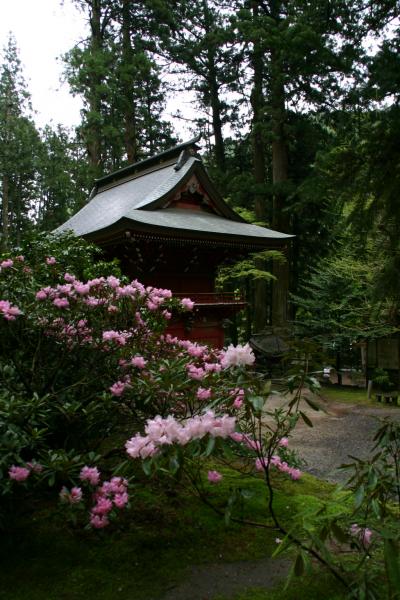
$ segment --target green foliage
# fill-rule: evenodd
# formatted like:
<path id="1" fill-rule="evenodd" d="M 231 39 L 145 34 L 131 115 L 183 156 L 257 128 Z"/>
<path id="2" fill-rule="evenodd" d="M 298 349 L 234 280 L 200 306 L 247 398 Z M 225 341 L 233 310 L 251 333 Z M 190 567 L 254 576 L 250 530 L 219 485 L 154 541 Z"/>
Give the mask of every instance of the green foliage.
<path id="1" fill-rule="evenodd" d="M 278 251 L 268 250 L 251 254 L 248 259 L 239 261 L 232 265 L 223 265 L 219 270 L 217 281 L 222 286 L 226 281 L 245 280 L 248 278 L 250 280 L 259 279 L 270 280 L 276 278 L 269 271 L 259 268 L 260 261 L 273 260 L 284 262 L 285 260 L 283 254 Z"/>

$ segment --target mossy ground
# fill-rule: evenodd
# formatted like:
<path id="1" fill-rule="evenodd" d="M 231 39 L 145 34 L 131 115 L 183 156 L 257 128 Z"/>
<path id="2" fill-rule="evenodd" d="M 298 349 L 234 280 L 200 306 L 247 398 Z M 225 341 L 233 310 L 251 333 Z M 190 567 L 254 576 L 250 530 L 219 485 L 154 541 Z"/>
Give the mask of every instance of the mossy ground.
<path id="1" fill-rule="evenodd" d="M 23 515 L 3 533 L 0 548 L 1 579 L 0 598 L 10 600 L 113 600 L 119 596 L 133 600 L 160 600 L 168 589 L 187 576 L 190 565 L 243 560 L 254 560 L 271 555 L 275 549 L 277 533 L 273 528 L 261 529 L 247 527 L 231 523 L 227 526 L 222 518 L 199 500 L 188 494 L 176 494 L 164 486 L 149 485 L 133 495 L 132 506 L 112 529 L 98 532 L 71 530 L 51 508 L 37 511 L 33 519 Z M 307 476 L 295 483 L 281 477 L 277 480 L 276 505 L 278 513 L 289 523 L 298 509 L 316 503 L 330 495 L 331 486 Z M 283 591 L 283 584 L 275 591 L 252 590 L 238 596 L 236 600 L 285 600 L 305 598 L 341 598 L 336 584 L 322 573 L 316 577 L 302 577 L 295 582 L 296 595 L 289 589 Z M 265 486 L 260 478 L 252 478 L 245 483 L 255 492 L 238 510 L 245 517 L 272 525 L 267 514 Z M 227 469 L 222 483 L 209 489 L 209 499 L 222 508 L 231 488 L 238 484 L 238 474 Z"/>
<path id="2" fill-rule="evenodd" d="M 321 397 L 329 401 L 360 405 L 364 405 L 377 408 L 392 408 L 394 409 L 399 408 L 394 405 L 376 402 L 374 391 L 369 400 L 367 396 L 367 390 L 360 388 L 329 386 L 323 386 L 321 390 Z"/>

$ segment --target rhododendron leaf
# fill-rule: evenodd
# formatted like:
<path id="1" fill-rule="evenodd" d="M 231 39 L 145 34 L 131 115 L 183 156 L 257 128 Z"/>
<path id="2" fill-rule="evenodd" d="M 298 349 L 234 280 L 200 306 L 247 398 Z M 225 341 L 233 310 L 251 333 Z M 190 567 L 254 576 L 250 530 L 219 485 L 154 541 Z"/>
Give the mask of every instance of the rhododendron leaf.
<path id="1" fill-rule="evenodd" d="M 334 536 L 340 543 L 346 543 L 348 540 L 348 534 L 335 522 L 334 521 L 331 525 L 331 529 Z"/>
<path id="2" fill-rule="evenodd" d="M 226 459 L 227 458 L 229 460 L 233 459 L 235 456 L 234 452 L 233 452 L 231 447 L 229 444 L 223 443 L 222 446 L 223 453 Z"/>
<path id="3" fill-rule="evenodd" d="M 248 400 L 256 413 L 260 413 L 262 410 L 265 403 L 264 397 L 260 396 L 250 396 L 249 395 Z"/>
<path id="4" fill-rule="evenodd" d="M 400 597 L 400 554 L 398 542 L 393 539 L 386 538 L 384 541 L 384 558 L 389 590 L 389 597 L 394 600 L 399 599 Z"/>
<path id="5" fill-rule="evenodd" d="M 215 447 L 216 441 L 217 440 L 213 437 L 210 437 L 207 443 L 207 444 L 205 452 L 205 456 L 207 456 L 207 457 L 211 455 Z"/>
<path id="6" fill-rule="evenodd" d="M 359 508 L 361 505 L 364 499 L 365 495 L 365 489 L 363 484 L 359 486 L 354 495 L 354 502 L 355 508 Z"/>
<path id="7" fill-rule="evenodd" d="M 310 398 L 306 396 L 303 396 L 304 401 L 312 408 L 316 411 L 318 411 L 322 410 L 321 406 L 316 402 Z"/>
<path id="8" fill-rule="evenodd" d="M 178 471 L 180 467 L 180 464 L 177 455 L 172 455 L 174 456 L 170 456 L 169 461 L 169 469 L 172 474 L 176 474 Z"/>
<path id="9" fill-rule="evenodd" d="M 303 420 L 309 427 L 313 427 L 313 423 L 312 422 L 309 418 L 304 412 L 300 411 L 300 414 Z"/>
<path id="10" fill-rule="evenodd" d="M 263 388 L 263 392 L 265 395 L 269 395 L 271 391 L 271 387 L 272 383 L 271 381 L 267 381 L 264 385 Z"/>
<path id="11" fill-rule="evenodd" d="M 151 464 L 152 466 L 151 460 L 143 460 L 142 462 L 142 466 L 144 473 L 148 476 L 150 476 L 151 472 Z"/>
<path id="12" fill-rule="evenodd" d="M 295 575 L 299 577 L 299 576 L 303 575 L 305 566 L 304 561 L 304 559 L 302 553 L 299 553 L 296 558 L 294 565 L 294 571 Z"/>
<path id="13" fill-rule="evenodd" d="M 379 502 L 376 500 L 378 499 L 373 498 L 371 501 L 371 507 L 375 516 L 379 519 L 380 517 L 381 519 L 381 508 Z"/>

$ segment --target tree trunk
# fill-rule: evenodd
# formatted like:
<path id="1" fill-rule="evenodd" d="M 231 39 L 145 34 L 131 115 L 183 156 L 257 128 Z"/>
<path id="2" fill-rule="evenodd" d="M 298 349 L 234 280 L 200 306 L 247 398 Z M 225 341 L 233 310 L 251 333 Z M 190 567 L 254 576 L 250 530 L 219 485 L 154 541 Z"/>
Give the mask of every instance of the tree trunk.
<path id="1" fill-rule="evenodd" d="M 94 176 L 99 176 L 101 173 L 102 153 L 101 134 L 101 127 L 98 121 L 101 111 L 101 102 L 100 87 L 102 83 L 102 76 L 93 67 L 88 77 L 90 82 L 89 87 L 88 99 L 89 107 L 89 114 L 87 126 L 88 133 L 87 138 L 87 147 L 89 159 L 89 163 L 92 168 Z M 92 0 L 90 6 L 91 12 L 90 16 L 91 38 L 91 51 L 94 56 L 102 50 L 103 42 L 101 19 L 101 0 Z"/>
<path id="2" fill-rule="evenodd" d="M 265 194 L 260 190 L 264 184 L 266 176 L 265 171 L 265 151 L 263 131 L 264 109 L 263 82 L 263 53 L 256 39 L 253 44 L 253 51 L 251 61 L 253 72 L 253 85 L 250 100 L 253 113 L 251 137 L 252 141 L 253 163 L 254 178 L 256 189 L 254 197 L 254 204 L 256 217 L 260 220 L 265 220 L 266 216 L 266 201 Z M 262 280 L 256 280 L 254 286 L 254 327 L 256 333 L 260 331 L 267 325 L 267 282 Z M 253 15 L 255 19 L 258 15 L 258 6 L 255 1 L 253 4 Z M 260 269 L 265 269 L 265 261 L 256 261 L 256 267 Z"/>
<path id="3" fill-rule="evenodd" d="M 271 50 L 271 82 L 270 95 L 272 130 L 272 180 L 274 185 L 273 204 L 273 214 L 272 225 L 274 229 L 289 234 L 290 221 L 288 212 L 285 211 L 286 191 L 283 184 L 289 180 L 288 161 L 288 150 L 284 128 L 286 117 L 284 79 L 283 66 L 276 50 Z M 286 327 L 288 319 L 289 264 L 289 256 L 286 252 L 286 262 L 282 263 L 274 260 L 273 273 L 277 279 L 273 282 L 272 299 L 272 326 L 277 327 Z M 275 7 L 277 16 L 279 8 Z"/>
<path id="4" fill-rule="evenodd" d="M 215 158 L 218 169 L 225 173 L 226 167 L 224 141 L 222 131 L 221 104 L 219 93 L 219 88 L 217 75 L 216 58 L 216 49 L 215 44 L 209 44 L 207 50 L 208 75 L 207 76 L 208 89 L 210 96 L 210 104 L 212 115 L 212 125 L 215 144 Z M 206 35 L 212 31 L 213 27 L 213 18 L 208 5 L 207 0 L 203 0 L 203 13 L 204 27 Z"/>
<path id="5" fill-rule="evenodd" d="M 5 251 L 8 249 L 9 239 L 9 179 L 8 175 L 4 174 L 2 180 L 2 238 L 1 242 L 2 250 Z"/>
<path id="6" fill-rule="evenodd" d="M 134 88 L 134 79 L 132 71 L 133 55 L 133 50 L 131 41 L 130 4 L 130 0 L 123 0 L 122 11 L 122 39 L 124 71 L 121 81 L 122 85 L 122 94 L 124 101 L 124 138 L 127 157 L 129 163 L 137 162 L 138 158 L 137 145 L 137 138 L 136 115 L 135 104 L 133 92 Z"/>
<path id="7" fill-rule="evenodd" d="M 219 97 L 219 90 L 216 77 L 215 64 L 210 64 L 209 81 L 209 86 L 210 98 L 212 114 L 213 132 L 215 143 L 215 153 L 216 165 L 220 171 L 225 172 L 226 168 L 225 154 L 224 141 L 222 132 L 221 103 Z"/>

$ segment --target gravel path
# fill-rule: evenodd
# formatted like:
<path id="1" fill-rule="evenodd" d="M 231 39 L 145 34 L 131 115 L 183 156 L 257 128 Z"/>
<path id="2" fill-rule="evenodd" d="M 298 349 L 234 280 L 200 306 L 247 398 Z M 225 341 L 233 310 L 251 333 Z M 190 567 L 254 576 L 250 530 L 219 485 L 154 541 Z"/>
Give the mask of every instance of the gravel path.
<path id="1" fill-rule="evenodd" d="M 346 471 L 338 471 L 337 467 L 344 463 L 349 462 L 349 456 L 354 456 L 361 459 L 366 459 L 371 453 L 373 445 L 373 437 L 379 425 L 379 419 L 387 416 L 400 421 L 400 408 L 392 407 L 383 408 L 361 405 L 328 402 L 322 398 L 320 402 L 326 412 L 315 412 L 311 410 L 306 410 L 314 425 L 311 429 L 303 422 L 299 422 L 289 444 L 298 451 L 300 455 L 307 463 L 305 470 L 315 476 L 333 482 L 344 482 L 347 478 Z"/>
<path id="2" fill-rule="evenodd" d="M 230 597 L 249 588 L 271 588 L 279 583 L 287 574 L 291 563 L 288 560 L 266 558 L 255 561 L 239 561 L 231 563 L 227 563 L 193 566 L 189 572 L 186 581 L 170 589 L 162 600 L 212 600 L 219 595 Z"/>

